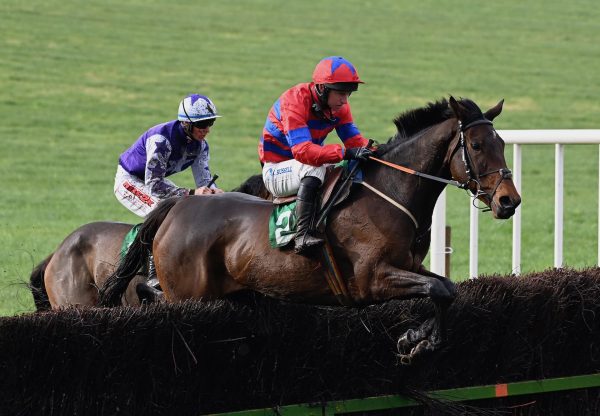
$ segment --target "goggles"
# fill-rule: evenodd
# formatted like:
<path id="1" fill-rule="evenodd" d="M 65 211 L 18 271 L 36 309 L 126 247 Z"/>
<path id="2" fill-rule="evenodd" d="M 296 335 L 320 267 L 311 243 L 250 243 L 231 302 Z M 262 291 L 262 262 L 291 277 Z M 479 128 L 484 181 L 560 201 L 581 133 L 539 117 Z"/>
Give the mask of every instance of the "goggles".
<path id="1" fill-rule="evenodd" d="M 197 121 L 191 124 L 196 128 L 201 129 L 205 129 L 214 125 L 215 119 L 208 119 L 210 120 L 205 120 Z"/>

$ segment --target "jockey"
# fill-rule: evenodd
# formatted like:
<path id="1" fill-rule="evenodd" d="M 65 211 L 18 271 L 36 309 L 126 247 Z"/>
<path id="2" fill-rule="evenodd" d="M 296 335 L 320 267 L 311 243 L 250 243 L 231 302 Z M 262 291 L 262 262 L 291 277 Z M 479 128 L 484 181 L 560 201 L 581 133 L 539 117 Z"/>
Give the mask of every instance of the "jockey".
<path id="1" fill-rule="evenodd" d="M 315 235 L 312 226 L 314 213 L 317 208 L 317 193 L 325 177 L 326 165 L 352 159 L 366 159 L 373 153 L 366 147 L 368 140 L 361 135 L 354 123 L 348 102 L 349 96 L 358 89 L 358 84 L 362 83 L 353 64 L 341 57 L 333 56 L 322 59 L 314 70 L 311 83 L 301 83 L 285 91 L 274 104 L 268 114 L 258 149 L 265 186 L 274 197 L 287 196 L 297 194 L 296 214 L 298 219 L 295 240 L 295 252 L 301 254 L 306 252 L 311 248 L 323 244 L 324 240 Z M 326 136 L 334 129 L 344 144 L 323 144 Z"/>
<path id="2" fill-rule="evenodd" d="M 170 121 L 153 127 L 141 135 L 131 147 L 121 154 L 114 184 L 114 192 L 119 202 L 136 215 L 144 217 L 154 209 L 160 201 L 172 196 L 199 195 L 222 193 L 211 181 L 211 174 L 209 168 L 209 146 L 205 139 L 218 116 L 216 107 L 208 97 L 196 93 L 184 98 L 179 105 L 177 120 Z M 197 189 L 189 189 L 178 187 L 166 177 L 186 169 L 191 166 Z"/>
<path id="3" fill-rule="evenodd" d="M 119 202 L 136 215 L 145 217 L 163 200 L 174 196 L 218 194 L 223 192 L 214 185 L 209 168 L 209 146 L 205 139 L 216 119 L 220 117 L 215 106 L 207 96 L 192 94 L 180 101 L 177 119 L 153 127 L 141 135 L 131 147 L 121 154 L 115 179 L 114 192 Z M 186 169 L 191 166 L 197 189 L 190 189 L 178 187 L 166 177 Z M 148 253 L 148 284 L 155 289 L 159 287 L 152 253 Z"/>

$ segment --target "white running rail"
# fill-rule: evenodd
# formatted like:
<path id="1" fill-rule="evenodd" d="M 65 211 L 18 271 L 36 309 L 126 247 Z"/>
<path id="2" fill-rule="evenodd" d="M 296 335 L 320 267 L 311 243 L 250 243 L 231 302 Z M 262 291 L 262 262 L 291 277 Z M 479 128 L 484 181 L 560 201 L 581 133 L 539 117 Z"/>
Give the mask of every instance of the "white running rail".
<path id="1" fill-rule="evenodd" d="M 521 145 L 555 144 L 555 201 L 554 224 L 554 267 L 559 268 L 563 266 L 563 246 L 564 178 L 564 145 L 579 144 L 600 144 L 600 129 L 582 129 L 578 130 L 498 130 L 499 134 L 507 144 L 513 144 L 513 180 L 519 193 L 521 193 L 522 172 L 521 167 Z M 441 275 L 446 275 L 445 264 L 445 226 L 446 196 L 444 191 L 438 200 L 434 213 L 432 227 L 432 241 L 430 251 L 430 270 Z M 472 279 L 478 276 L 478 218 L 479 210 L 471 205 L 470 212 L 470 246 L 469 275 Z M 512 269 L 514 274 L 521 274 L 521 211 L 520 206 L 513 217 L 512 258 Z M 598 211 L 598 258 L 596 263 L 600 265 L 600 190 L 599 188 Z M 599 167 L 599 185 L 600 189 L 600 165 Z"/>

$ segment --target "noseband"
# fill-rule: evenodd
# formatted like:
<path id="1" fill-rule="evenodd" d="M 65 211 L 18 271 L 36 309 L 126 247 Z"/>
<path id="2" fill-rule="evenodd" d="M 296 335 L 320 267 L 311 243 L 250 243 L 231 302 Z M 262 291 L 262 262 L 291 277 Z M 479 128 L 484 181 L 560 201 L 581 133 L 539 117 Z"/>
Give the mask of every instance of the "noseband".
<path id="1" fill-rule="evenodd" d="M 473 205 L 477 208 L 481 209 L 485 212 L 490 210 L 490 208 L 480 208 L 475 203 L 477 197 L 482 196 L 488 197 L 491 205 L 494 196 L 501 183 L 506 179 L 512 179 L 512 174 L 511 170 L 502 168 L 497 170 L 493 170 L 479 174 L 474 174 L 472 167 L 473 164 L 466 145 L 465 132 L 472 127 L 483 124 L 493 126 L 492 121 L 488 120 L 484 118 L 484 119 L 474 121 L 463 127 L 461 121 L 458 121 L 459 131 L 459 139 L 458 146 L 462 151 L 462 158 L 464 165 L 467 179 L 464 183 L 460 183 L 460 187 L 464 189 L 469 189 L 469 184 L 473 181 L 476 185 L 476 192 L 471 191 L 474 198 L 473 201 Z M 499 174 L 499 179 L 494 188 L 491 194 L 482 190 L 480 182 L 481 178 L 495 173 Z"/>
<path id="2" fill-rule="evenodd" d="M 490 201 L 490 206 L 493 202 L 493 197 L 501 183 L 506 179 L 512 178 L 512 173 L 510 169 L 503 168 L 486 172 L 482 174 L 473 174 L 472 163 L 466 144 L 465 133 L 469 128 L 484 124 L 493 126 L 493 122 L 484 118 L 472 122 L 463 127 L 459 119 L 458 124 L 458 130 L 459 140 L 448 157 L 448 162 L 460 147 L 462 151 L 461 154 L 467 178 L 466 182 L 460 182 L 453 179 L 447 179 L 427 174 L 393 163 L 378 158 L 370 155 L 369 160 L 380 163 L 409 174 L 440 182 L 470 191 L 469 184 L 473 181 L 476 185 L 476 192 L 471 191 L 473 198 L 473 206 L 484 211 L 488 211 L 492 208 L 482 208 L 477 206 L 475 202 L 478 196 L 487 196 Z M 368 188 L 409 215 L 418 230 L 419 227 L 415 218 L 408 210 L 371 185 L 362 180 L 361 183 Z M 500 175 L 499 179 L 491 194 L 486 192 L 481 189 L 480 179 L 486 176 L 496 173 Z"/>

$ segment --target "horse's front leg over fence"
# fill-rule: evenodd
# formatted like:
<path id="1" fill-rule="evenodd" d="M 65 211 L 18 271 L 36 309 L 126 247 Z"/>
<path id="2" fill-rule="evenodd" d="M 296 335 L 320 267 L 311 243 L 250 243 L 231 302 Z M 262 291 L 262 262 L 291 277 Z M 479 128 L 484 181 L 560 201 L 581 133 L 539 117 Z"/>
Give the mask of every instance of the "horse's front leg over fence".
<path id="1" fill-rule="evenodd" d="M 418 328 L 409 330 L 398 339 L 398 349 L 402 362 L 406 364 L 410 363 L 412 359 L 426 352 L 430 352 L 439 348 L 445 337 L 445 318 L 446 312 L 456 296 L 455 285 L 448 279 L 430 272 L 427 276 L 385 265 L 380 267 L 380 271 L 373 273 L 374 277 L 370 284 L 370 292 L 375 301 L 384 301 L 388 299 L 408 299 L 418 297 L 429 297 L 435 306 L 435 316 L 421 324 Z"/>

